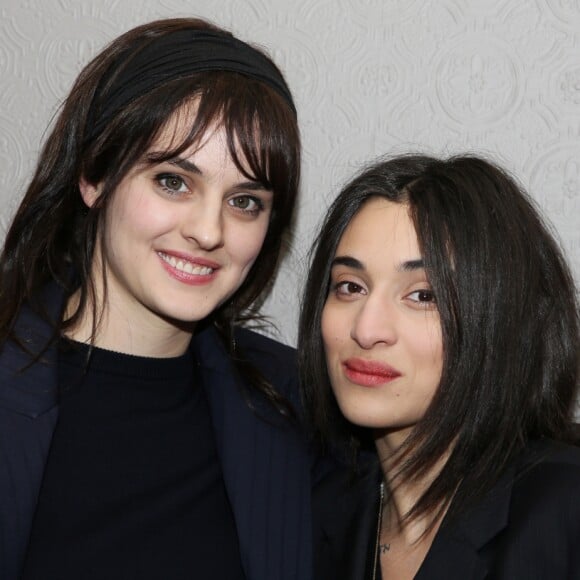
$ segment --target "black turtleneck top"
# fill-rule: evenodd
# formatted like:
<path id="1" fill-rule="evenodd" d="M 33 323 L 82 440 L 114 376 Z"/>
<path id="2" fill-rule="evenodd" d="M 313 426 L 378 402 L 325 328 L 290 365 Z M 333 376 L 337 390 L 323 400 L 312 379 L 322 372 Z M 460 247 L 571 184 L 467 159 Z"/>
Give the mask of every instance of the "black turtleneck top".
<path id="1" fill-rule="evenodd" d="M 234 519 L 226 493 L 216 449 L 208 404 L 202 387 L 196 379 L 195 364 L 191 353 L 168 359 L 138 357 L 86 346 L 63 340 L 59 358 L 60 413 L 50 450 L 32 531 L 22 580 L 136 579 L 145 580 L 215 579 L 243 580 L 243 574 Z"/>

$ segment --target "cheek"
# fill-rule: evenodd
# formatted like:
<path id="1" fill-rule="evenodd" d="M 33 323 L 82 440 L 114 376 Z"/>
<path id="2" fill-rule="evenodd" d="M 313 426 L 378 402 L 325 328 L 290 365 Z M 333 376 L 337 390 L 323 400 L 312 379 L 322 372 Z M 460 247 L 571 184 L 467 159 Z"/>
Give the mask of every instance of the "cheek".
<path id="1" fill-rule="evenodd" d="M 421 340 L 416 341 L 416 355 L 418 359 L 424 361 L 423 368 L 425 372 L 432 376 L 431 378 L 439 384 L 443 362 L 443 352 L 441 330 L 438 322 L 428 326 L 426 331 L 416 336 L 422 336 Z"/>
<path id="2" fill-rule="evenodd" d="M 331 356 L 335 350 L 344 340 L 345 326 L 344 318 L 339 315 L 334 307 L 327 302 L 324 307 L 321 319 L 321 333 L 327 357 Z"/>
<path id="3" fill-rule="evenodd" d="M 268 222 L 251 224 L 254 227 L 231 227 L 226 243 L 230 255 L 235 262 L 246 271 L 251 267 L 262 249 L 263 243 L 267 232 Z"/>
<path id="4" fill-rule="evenodd" d="M 329 314 L 327 306 L 325 305 L 322 312 L 321 319 L 321 334 L 324 346 L 327 352 L 329 347 L 329 343 L 331 339 L 332 332 L 332 318 Z"/>
<path id="5" fill-rule="evenodd" d="M 440 369 L 442 368 L 443 353 L 441 329 L 438 323 L 435 328 L 433 328 L 431 333 L 429 333 L 429 340 L 428 347 L 433 365 Z"/>
<path id="6" fill-rule="evenodd" d="M 327 303 L 324 307 L 321 318 L 321 333 L 326 362 L 326 368 L 332 391 L 337 399 L 340 408 L 339 392 L 337 392 L 337 386 L 339 383 L 339 367 L 341 358 L 340 355 L 342 342 L 341 338 L 340 319 L 337 315 L 336 311 L 332 306 Z M 346 410 L 341 408 L 343 415 Z"/>
<path id="7" fill-rule="evenodd" d="M 152 196 L 143 195 L 140 191 L 130 190 L 116 196 L 108 211 L 109 217 L 108 221 L 110 235 L 141 237 L 147 237 L 164 231 L 176 222 L 176 212 L 174 208 L 160 203 Z"/>

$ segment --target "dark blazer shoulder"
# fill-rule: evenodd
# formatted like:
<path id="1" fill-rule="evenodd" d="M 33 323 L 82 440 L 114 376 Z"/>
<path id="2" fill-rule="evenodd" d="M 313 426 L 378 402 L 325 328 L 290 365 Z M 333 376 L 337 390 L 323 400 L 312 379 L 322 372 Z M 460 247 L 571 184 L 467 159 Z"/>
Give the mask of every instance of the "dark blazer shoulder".
<path id="1" fill-rule="evenodd" d="M 238 328 L 235 334 L 238 349 L 241 356 L 257 369 L 276 391 L 290 402 L 297 413 L 301 415 L 301 404 L 299 390 L 296 350 L 291 347 L 262 334 L 245 328 Z"/>
<path id="2" fill-rule="evenodd" d="M 531 444 L 520 457 L 513 484 L 507 525 L 503 531 L 485 551 L 493 555 L 490 568 L 491 577 L 500 579 L 517 578 L 535 578 L 539 580 L 562 580 L 570 578 L 580 578 L 580 491 L 580 449 L 551 441 L 539 441 Z"/>
<path id="3" fill-rule="evenodd" d="M 580 541 L 580 448 L 549 440 L 540 440 L 531 442 L 513 461 L 512 476 L 507 484 L 499 481 L 488 497 L 493 497 L 491 501 L 484 499 L 470 523 L 471 526 L 487 525 L 491 513 L 504 503 L 503 496 L 506 500 L 507 519 L 487 544 L 479 546 L 478 550 L 482 565 L 479 570 L 488 574 L 484 577 L 500 580 L 515 578 L 533 578 L 539 580 L 562 580 L 570 578 L 580 578 L 580 553 L 577 548 Z"/>
<path id="4" fill-rule="evenodd" d="M 296 349 L 267 336 L 252 330 L 242 327 L 235 330 L 235 336 L 237 343 L 243 354 L 265 370 L 270 369 L 274 371 L 290 370 L 295 371 L 296 367 Z"/>
<path id="5" fill-rule="evenodd" d="M 525 506 L 526 511 L 545 509 L 570 509 L 578 514 L 580 510 L 580 457 L 580 447 L 565 444 L 549 440 L 534 443 L 526 451 L 520 460 L 514 482 L 514 489 L 512 495 L 512 510 L 519 505 Z M 580 530 L 580 517 L 578 522 Z"/>
<path id="6" fill-rule="evenodd" d="M 514 526 L 522 521 L 526 525 L 535 522 L 547 532 L 551 528 L 556 535 L 576 533 L 576 542 L 580 543 L 580 448 L 555 442 L 548 441 L 532 446 L 521 460 L 515 480 L 510 508 L 510 524 Z"/>

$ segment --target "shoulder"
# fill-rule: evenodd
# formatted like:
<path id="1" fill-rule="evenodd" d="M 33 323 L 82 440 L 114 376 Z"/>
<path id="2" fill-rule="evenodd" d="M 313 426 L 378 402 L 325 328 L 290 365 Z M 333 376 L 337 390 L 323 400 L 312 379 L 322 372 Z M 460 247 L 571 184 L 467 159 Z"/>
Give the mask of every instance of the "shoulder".
<path id="1" fill-rule="evenodd" d="M 517 466 L 509 507 L 507 526 L 492 545 L 494 578 L 577 578 L 580 573 L 580 553 L 577 548 L 580 542 L 580 448 L 544 440 L 531 445 L 521 456 Z"/>
<path id="2" fill-rule="evenodd" d="M 241 358 L 260 374 L 275 391 L 289 402 L 298 416 L 302 416 L 302 407 L 300 397 L 296 350 L 291 347 L 269 337 L 249 329 L 241 327 L 236 329 L 235 334 L 236 346 Z"/>
<path id="3" fill-rule="evenodd" d="M 281 372 L 294 370 L 296 366 L 296 353 L 294 349 L 262 334 L 239 326 L 234 332 L 236 347 L 240 354 L 240 358 L 249 362 L 256 367 L 267 376 L 273 374 L 280 376 Z M 228 374 L 232 372 L 231 365 L 233 361 L 217 331 L 213 326 L 206 326 L 198 331 L 194 336 L 192 342 L 192 348 L 198 360 L 201 365 L 214 371 Z"/>
<path id="4" fill-rule="evenodd" d="M 580 447 L 550 440 L 534 442 L 526 449 L 518 463 L 517 473 L 515 481 L 515 489 L 519 491 L 530 491 L 534 490 L 547 492 L 551 490 L 558 491 L 563 491 L 568 488 L 574 489 L 577 495 L 580 489 Z"/>
<path id="5" fill-rule="evenodd" d="M 287 380 L 297 379 L 296 353 L 295 349 L 262 334 L 245 328 L 237 328 L 235 334 L 238 349 L 242 355 L 246 359 L 260 370 L 270 382 L 275 383 Z"/>
<path id="6" fill-rule="evenodd" d="M 580 453 L 580 447 L 565 444 L 552 441 L 543 441 L 532 444 L 524 453 L 519 463 L 514 483 L 512 503 L 514 507 L 526 512 L 528 516 L 533 515 L 537 517 L 552 519 L 556 511 L 561 514 L 565 521 L 569 520 L 570 516 L 576 517 L 576 528 L 580 533 Z"/>
<path id="7" fill-rule="evenodd" d="M 236 329 L 235 336 L 238 345 L 247 356 L 260 358 L 265 357 L 273 363 L 294 365 L 296 361 L 296 350 L 291 347 L 265 335 L 249 329 L 241 327 Z"/>
<path id="8" fill-rule="evenodd" d="M 470 545 L 477 551 L 479 564 L 487 571 L 488 577 L 503 580 L 514 578 L 562 579 L 569 578 L 580 578 L 580 552 L 576 549 L 580 542 L 580 449 L 550 440 L 532 442 L 514 458 L 499 481 L 469 510 L 455 520 L 451 520 L 445 535 L 443 526 L 439 533 L 438 554 L 446 559 L 455 554 L 459 546 L 465 551 Z"/>

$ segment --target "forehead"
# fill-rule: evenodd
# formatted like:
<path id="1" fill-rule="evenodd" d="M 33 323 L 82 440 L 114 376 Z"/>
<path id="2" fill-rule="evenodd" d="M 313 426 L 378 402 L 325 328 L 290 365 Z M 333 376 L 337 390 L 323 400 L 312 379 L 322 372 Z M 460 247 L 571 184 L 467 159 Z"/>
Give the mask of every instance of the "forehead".
<path id="1" fill-rule="evenodd" d="M 199 103 L 197 99 L 184 104 L 171 114 L 171 115 L 163 125 L 153 141 L 152 148 L 164 150 L 171 150 L 179 147 L 185 142 L 190 140 L 192 128 L 196 122 L 198 113 Z M 221 119 L 212 120 L 208 125 L 207 129 L 200 134 L 194 136 L 194 145 L 198 147 L 203 146 L 203 142 L 210 138 L 212 134 L 219 130 L 222 126 Z"/>
<path id="2" fill-rule="evenodd" d="M 395 203 L 382 198 L 373 198 L 365 203 L 353 218 L 345 230 L 337 248 L 337 255 L 348 253 L 364 259 L 368 255 L 385 257 L 389 255 L 400 260 L 415 259 L 420 256 L 419 247 L 414 225 L 410 217 L 408 204 Z"/>
<path id="3" fill-rule="evenodd" d="M 234 136 L 234 160 L 228 141 L 228 135 L 222 118 L 211 120 L 205 129 L 201 129 L 198 134 L 192 135 L 192 128 L 195 123 L 198 110 L 198 102 L 193 102 L 183 106 L 172 115 L 161 129 L 149 148 L 148 153 L 168 153 L 169 157 L 173 157 L 173 152 L 177 152 L 178 157 L 184 159 L 194 157 L 199 160 L 204 159 L 223 166 L 230 165 L 240 165 L 247 176 L 252 175 L 241 147 Z"/>

